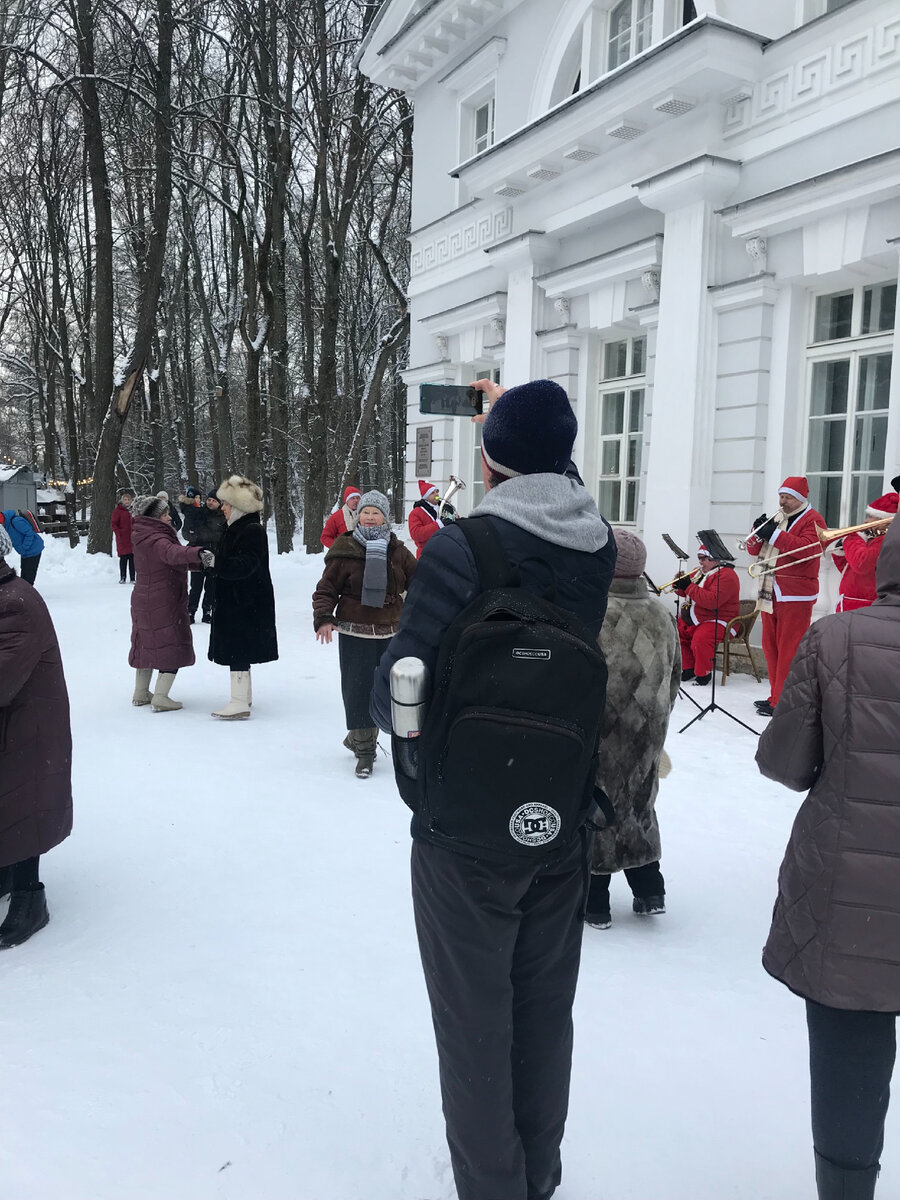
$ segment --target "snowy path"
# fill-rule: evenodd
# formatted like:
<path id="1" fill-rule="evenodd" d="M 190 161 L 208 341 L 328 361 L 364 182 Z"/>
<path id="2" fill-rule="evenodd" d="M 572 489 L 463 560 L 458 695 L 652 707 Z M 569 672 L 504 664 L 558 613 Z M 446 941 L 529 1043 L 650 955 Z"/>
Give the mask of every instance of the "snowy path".
<path id="1" fill-rule="evenodd" d="M 180 674 L 172 693 L 186 705 L 180 714 L 155 714 L 130 707 L 128 587 L 118 587 L 110 560 L 90 560 L 55 541 L 45 555 L 38 581 L 60 635 L 74 712 L 76 832 L 42 864 L 53 919 L 45 932 L 0 959 L 0 1025 L 5 1103 L 0 1158 L 0 1200 L 389 1200 L 449 1200 L 454 1195 L 443 1133 L 429 1013 L 415 946 L 408 890 L 408 821 L 383 756 L 371 781 L 356 781 L 343 738 L 336 650 L 313 641 L 309 601 L 322 559 L 273 562 L 282 660 L 256 670 L 253 718 L 238 725 L 215 723 L 207 714 L 225 695 L 227 673 L 205 661 L 207 626 L 195 626 L 198 666 Z M 812 1195 L 803 1006 L 759 966 L 780 858 L 799 798 L 760 779 L 753 764 L 754 740 L 725 717 L 714 715 L 668 744 L 675 768 L 659 799 L 669 913 L 653 922 L 633 918 L 625 880 L 613 881 L 613 929 L 587 932 L 576 1014 L 576 1053 L 561 1200 L 801 1200 Z M 744 719 L 763 690 L 741 676 L 719 698 Z M 894 1111 L 880 1190 L 886 1198 L 900 1191 Z M 687 703 L 679 700 L 674 729 L 688 719 Z"/>

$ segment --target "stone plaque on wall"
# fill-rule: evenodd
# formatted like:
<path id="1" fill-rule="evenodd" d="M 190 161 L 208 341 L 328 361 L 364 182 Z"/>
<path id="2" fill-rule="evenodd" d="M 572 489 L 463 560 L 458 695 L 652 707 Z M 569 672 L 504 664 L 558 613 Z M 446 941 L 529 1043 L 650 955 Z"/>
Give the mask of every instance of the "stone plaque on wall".
<path id="1" fill-rule="evenodd" d="M 432 452 L 433 426 L 419 426 L 416 430 L 416 462 L 415 471 L 418 476 L 427 478 L 432 472 Z"/>

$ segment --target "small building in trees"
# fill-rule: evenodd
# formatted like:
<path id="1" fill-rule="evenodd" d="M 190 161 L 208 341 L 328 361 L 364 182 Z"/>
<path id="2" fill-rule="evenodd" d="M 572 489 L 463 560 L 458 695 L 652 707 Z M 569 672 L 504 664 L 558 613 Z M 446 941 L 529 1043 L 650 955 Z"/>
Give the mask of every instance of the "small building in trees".
<path id="1" fill-rule="evenodd" d="M 21 509 L 37 513 L 37 488 L 40 478 L 29 467 L 5 465 L 0 461 L 0 511 L 11 509 Z"/>

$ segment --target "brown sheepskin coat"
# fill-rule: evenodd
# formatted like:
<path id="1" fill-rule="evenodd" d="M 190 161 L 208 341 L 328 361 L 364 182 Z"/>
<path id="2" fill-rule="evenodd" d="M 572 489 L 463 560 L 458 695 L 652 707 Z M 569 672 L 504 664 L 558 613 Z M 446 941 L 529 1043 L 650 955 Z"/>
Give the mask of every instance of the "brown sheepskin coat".
<path id="1" fill-rule="evenodd" d="M 387 555 L 387 586 L 384 606 L 377 609 L 363 605 L 361 600 L 365 565 L 365 549 L 350 533 L 338 537 L 325 555 L 325 569 L 313 595 L 314 628 L 318 630 L 324 623 L 335 623 L 346 632 L 352 632 L 364 636 L 389 636 L 396 632 L 403 604 L 403 595 L 407 590 L 416 567 L 416 559 L 399 539 L 391 533 Z"/>
<path id="2" fill-rule="evenodd" d="M 0 558 L 0 866 L 7 866 L 45 853 L 68 837 L 72 827 L 71 742 L 68 698 L 58 643 L 50 615 L 40 594 L 23 580 Z"/>
<path id="3" fill-rule="evenodd" d="M 662 753 L 671 712 L 681 680 L 680 651 L 673 619 L 666 607 L 648 591 L 645 579 L 614 579 L 610 587 L 607 612 L 598 641 L 608 665 L 607 697 L 601 733 L 597 782 L 610 798 L 616 813 L 617 824 L 596 834 L 591 871 L 606 874 L 660 860 L 661 844 L 655 806 Z"/>
<path id="4" fill-rule="evenodd" d="M 187 578 L 189 567 L 200 568 L 200 551 L 198 547 L 181 545 L 173 527 L 159 519 L 141 516 L 134 518 L 132 527 L 136 580 L 131 599 L 132 634 L 129 664 L 135 668 L 169 670 L 193 665 L 195 659 L 187 603 Z"/>
<path id="5" fill-rule="evenodd" d="M 885 538 L 876 571 L 877 599 L 870 607 L 824 617 L 813 624 L 799 646 L 774 716 L 760 740 L 756 761 L 762 773 L 796 791 L 810 789 L 797 814 L 779 876 L 778 893 L 763 961 L 766 970 L 800 996 L 839 1009 L 900 1013 L 900 520 L 895 520 Z"/>

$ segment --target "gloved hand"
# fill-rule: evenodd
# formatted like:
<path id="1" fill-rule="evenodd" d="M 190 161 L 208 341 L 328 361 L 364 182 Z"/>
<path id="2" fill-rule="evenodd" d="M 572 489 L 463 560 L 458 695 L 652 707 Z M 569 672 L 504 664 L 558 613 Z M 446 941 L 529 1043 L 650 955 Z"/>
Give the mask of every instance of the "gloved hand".
<path id="1" fill-rule="evenodd" d="M 775 518 L 768 518 L 765 522 L 754 529 L 755 536 L 762 541 L 769 542 L 777 527 L 777 522 Z"/>
<path id="2" fill-rule="evenodd" d="M 215 564 L 215 557 L 214 553 L 207 549 L 200 549 L 200 558 L 204 569 L 212 569 Z"/>
<path id="3" fill-rule="evenodd" d="M 754 532 L 758 530 L 759 527 L 766 523 L 769 519 L 767 514 L 763 513 L 754 520 L 752 528 L 753 528 Z"/>
<path id="4" fill-rule="evenodd" d="M 683 574 L 676 579 L 673 585 L 674 589 L 682 592 L 686 591 L 692 582 L 692 577 L 688 574 Z"/>

